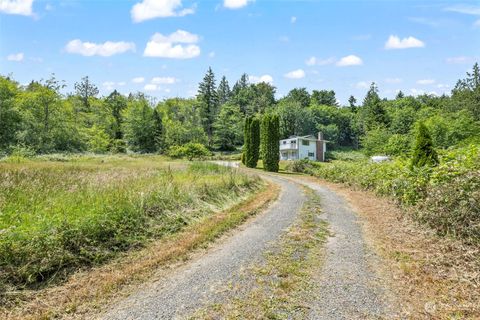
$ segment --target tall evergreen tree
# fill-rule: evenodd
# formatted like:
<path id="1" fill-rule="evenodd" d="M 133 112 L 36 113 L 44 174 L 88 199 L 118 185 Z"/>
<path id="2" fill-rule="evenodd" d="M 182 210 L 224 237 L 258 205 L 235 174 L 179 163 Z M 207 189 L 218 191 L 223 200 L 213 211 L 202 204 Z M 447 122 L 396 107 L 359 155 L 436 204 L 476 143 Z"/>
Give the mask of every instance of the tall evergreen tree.
<path id="1" fill-rule="evenodd" d="M 262 155 L 264 170 L 272 172 L 278 172 L 279 168 L 279 140 L 280 136 L 279 129 L 279 117 L 275 114 L 265 114 L 262 119 L 261 126 L 261 145 Z"/>
<path id="2" fill-rule="evenodd" d="M 235 84 L 232 90 L 232 99 L 235 104 L 238 105 L 242 113 L 245 115 L 247 114 L 247 110 L 250 103 L 250 88 L 248 79 L 248 75 L 244 73 L 241 77 Z"/>
<path id="3" fill-rule="evenodd" d="M 353 109 L 357 108 L 356 107 L 357 100 L 356 99 L 353 95 L 351 95 L 348 100 L 349 104 L 349 106 Z"/>
<path id="4" fill-rule="evenodd" d="M 200 104 L 202 121 L 204 129 L 207 135 L 208 139 L 209 146 L 211 146 L 213 141 L 213 125 L 215 120 L 218 113 L 219 106 L 219 102 L 215 82 L 215 77 L 213 72 L 210 66 L 207 72 L 199 86 L 197 98 Z"/>
<path id="5" fill-rule="evenodd" d="M 400 90 L 397 94 L 395 98 L 396 100 L 403 99 L 405 97 L 404 93 Z"/>
<path id="6" fill-rule="evenodd" d="M 231 92 L 228 81 L 227 80 L 225 76 L 223 76 L 219 84 L 217 91 L 219 105 L 222 105 L 229 101 L 229 100 L 231 96 Z"/>
<path id="7" fill-rule="evenodd" d="M 255 168 L 257 165 L 259 159 L 260 139 L 260 121 L 258 117 L 254 117 L 251 122 L 250 127 L 251 152 L 249 162 L 249 167 Z"/>
<path id="8" fill-rule="evenodd" d="M 367 130 L 380 126 L 384 126 L 388 124 L 388 116 L 380 98 L 378 94 L 378 88 L 374 82 L 371 85 L 369 90 L 363 102 L 363 106 L 362 110 L 364 123 L 364 129 Z"/>
<path id="9" fill-rule="evenodd" d="M 435 166 L 439 162 L 437 154 L 434 148 L 432 139 L 428 130 L 424 123 L 420 122 L 418 126 L 411 164 L 411 167 Z"/>
<path id="10" fill-rule="evenodd" d="M 249 160 L 247 160 L 251 158 L 252 149 L 251 138 L 250 129 L 253 118 L 252 116 L 249 116 L 245 118 L 244 131 L 244 139 L 243 152 L 242 161 L 248 168 L 249 164 Z"/>

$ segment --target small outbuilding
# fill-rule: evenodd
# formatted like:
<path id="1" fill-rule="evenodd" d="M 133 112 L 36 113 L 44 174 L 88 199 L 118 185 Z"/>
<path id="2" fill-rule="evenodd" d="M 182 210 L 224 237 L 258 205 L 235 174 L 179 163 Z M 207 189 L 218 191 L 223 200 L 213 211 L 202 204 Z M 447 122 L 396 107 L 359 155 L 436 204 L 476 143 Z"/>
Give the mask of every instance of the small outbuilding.
<path id="1" fill-rule="evenodd" d="M 317 138 L 313 135 L 301 136 L 292 136 L 287 139 L 280 140 L 280 160 L 293 160 L 308 159 L 314 161 L 319 161 L 324 162 L 325 160 L 326 145 L 327 141 L 323 139 L 323 134 L 319 131 Z"/>

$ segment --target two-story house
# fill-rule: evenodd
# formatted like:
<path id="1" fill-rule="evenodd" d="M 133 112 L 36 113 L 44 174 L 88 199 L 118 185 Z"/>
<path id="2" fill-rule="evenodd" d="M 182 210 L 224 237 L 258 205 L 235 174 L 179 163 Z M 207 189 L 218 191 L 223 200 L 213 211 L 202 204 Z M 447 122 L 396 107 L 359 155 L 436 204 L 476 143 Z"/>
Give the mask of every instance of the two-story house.
<path id="1" fill-rule="evenodd" d="M 314 135 L 302 136 L 294 136 L 279 141 L 280 145 L 280 160 L 292 160 L 307 159 L 315 161 L 325 161 L 326 143 L 327 141 L 323 139 L 323 135 L 319 131 L 317 139 Z"/>

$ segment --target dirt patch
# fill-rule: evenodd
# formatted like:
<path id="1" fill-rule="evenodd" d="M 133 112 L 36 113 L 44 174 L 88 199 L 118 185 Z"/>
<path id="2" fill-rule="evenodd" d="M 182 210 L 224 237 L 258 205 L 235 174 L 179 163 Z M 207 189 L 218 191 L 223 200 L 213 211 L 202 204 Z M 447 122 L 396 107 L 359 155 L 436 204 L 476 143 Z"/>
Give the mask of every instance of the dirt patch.
<path id="1" fill-rule="evenodd" d="M 379 272 L 383 274 L 385 279 L 390 279 L 387 284 L 397 295 L 406 318 L 451 319 L 480 319 L 480 248 L 465 245 L 458 241 L 437 236 L 434 232 L 423 225 L 419 225 L 409 218 L 407 210 L 399 208 L 390 200 L 376 196 L 372 193 L 364 191 L 353 190 L 340 184 L 331 183 L 311 177 L 300 178 L 318 182 L 345 197 L 355 211 L 359 214 L 364 228 L 366 239 L 374 247 L 385 263 L 381 267 Z"/>
<path id="2" fill-rule="evenodd" d="M 252 216 L 264 209 L 272 201 L 277 198 L 280 189 L 276 185 L 268 184 L 263 190 L 249 197 L 231 208 L 208 217 L 174 236 L 154 242 L 143 249 L 131 252 L 108 264 L 91 270 L 76 273 L 63 285 L 38 291 L 26 292 L 18 292 L 18 306 L 8 309 L 0 307 L 0 319 L 35 319 L 58 318 L 90 318 L 91 312 L 115 297 L 125 295 L 137 284 L 141 283 L 153 275 L 160 266 L 187 260 L 193 250 L 206 245 L 231 229 L 239 225 Z"/>

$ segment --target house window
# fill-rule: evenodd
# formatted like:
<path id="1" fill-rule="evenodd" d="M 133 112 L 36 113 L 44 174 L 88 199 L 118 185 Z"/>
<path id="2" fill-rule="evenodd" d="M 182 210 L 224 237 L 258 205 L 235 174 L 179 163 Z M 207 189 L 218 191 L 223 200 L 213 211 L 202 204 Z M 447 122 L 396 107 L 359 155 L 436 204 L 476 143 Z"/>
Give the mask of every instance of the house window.
<path id="1" fill-rule="evenodd" d="M 307 146 L 309 146 L 309 140 L 302 140 L 302 145 Z"/>
<path id="2" fill-rule="evenodd" d="M 286 144 L 286 141 L 283 141 L 283 144 Z"/>
<path id="3" fill-rule="evenodd" d="M 310 157 L 314 157 L 315 156 L 313 152 L 308 152 L 308 156 Z"/>
<path id="4" fill-rule="evenodd" d="M 290 142 L 295 144 L 296 142 L 296 140 L 291 140 Z"/>

